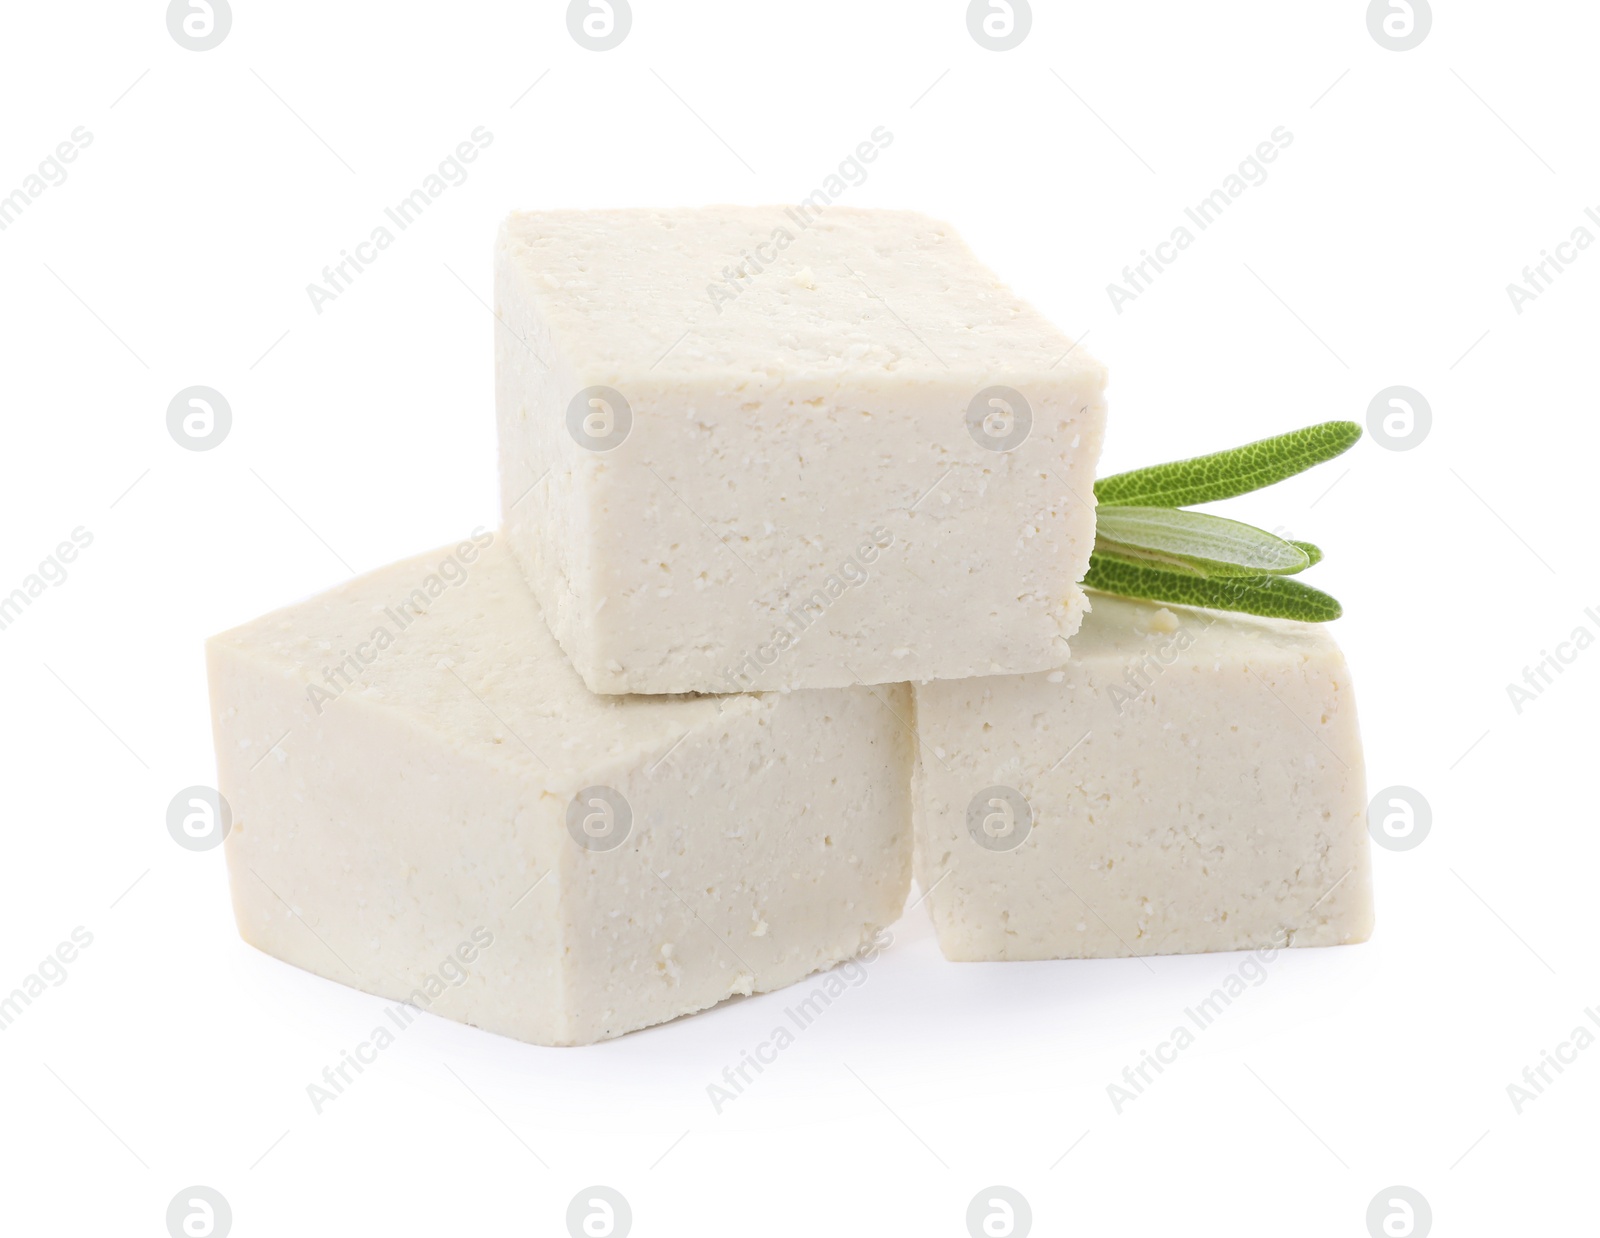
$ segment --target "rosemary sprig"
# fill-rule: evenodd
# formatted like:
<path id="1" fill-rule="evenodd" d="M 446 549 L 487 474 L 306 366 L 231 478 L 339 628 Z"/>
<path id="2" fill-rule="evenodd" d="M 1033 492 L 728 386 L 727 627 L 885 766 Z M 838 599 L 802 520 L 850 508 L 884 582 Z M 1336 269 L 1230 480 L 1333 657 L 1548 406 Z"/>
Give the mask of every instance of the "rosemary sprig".
<path id="1" fill-rule="evenodd" d="M 1338 618 L 1343 610 L 1335 598 L 1289 577 L 1273 576 L 1208 579 L 1116 559 L 1097 552 L 1091 555 L 1091 565 L 1083 585 L 1103 592 L 1187 606 L 1225 610 L 1312 622 L 1323 622 Z"/>
<path id="2" fill-rule="evenodd" d="M 1361 438 L 1361 427 L 1355 422 L 1329 422 L 1221 452 L 1102 478 L 1094 486 L 1099 505 L 1096 543 L 1084 585 L 1101 591 L 1156 601 L 1316 622 L 1338 618 L 1342 609 L 1334 598 L 1289 577 L 1320 562 L 1323 551 L 1311 543 L 1287 540 L 1243 523 L 1183 509 L 1186 504 L 1219 501 L 1270 485 L 1338 456 Z"/>
<path id="3" fill-rule="evenodd" d="M 1292 543 L 1244 523 L 1195 512 L 1162 507 L 1126 506 L 1103 508 L 1098 514 L 1096 549 L 1125 558 L 1155 558 L 1172 569 L 1205 576 L 1292 575 L 1310 566 L 1309 555 Z"/>
<path id="4" fill-rule="evenodd" d="M 1358 422 L 1339 421 L 1323 423 L 1228 450 L 1186 460 L 1148 467 L 1103 478 L 1095 483 L 1094 490 L 1098 503 L 1103 506 L 1136 505 L 1175 508 L 1230 498 L 1271 485 L 1342 454 L 1358 441 L 1362 432 Z"/>

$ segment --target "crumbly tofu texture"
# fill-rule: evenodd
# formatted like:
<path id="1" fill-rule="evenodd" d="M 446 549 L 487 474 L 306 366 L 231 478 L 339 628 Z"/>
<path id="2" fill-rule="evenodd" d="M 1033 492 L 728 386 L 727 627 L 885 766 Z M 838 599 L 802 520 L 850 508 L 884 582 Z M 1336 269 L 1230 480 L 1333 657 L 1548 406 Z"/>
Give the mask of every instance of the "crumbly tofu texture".
<path id="1" fill-rule="evenodd" d="M 899 682 L 1030 671 L 1061 665 L 1083 613 L 1082 579 L 1093 542 L 1092 482 L 1103 436 L 1105 371 L 982 265 L 948 225 L 911 212 L 771 207 L 516 213 L 503 224 L 496 250 L 496 366 L 503 518 L 507 539 L 562 647 L 596 693 L 721 692 Z M 619 392 L 632 419 L 624 437 L 614 408 L 603 451 L 581 445 L 569 428 L 570 405 L 592 386 Z M 979 402 L 994 418 L 981 446 L 967 426 L 973 400 L 994 385 L 1020 392 L 1027 411 Z M 1031 424 L 1014 446 L 1004 430 Z"/>
<path id="2" fill-rule="evenodd" d="M 915 692 L 920 748 L 914 782 L 917 875 L 946 957 L 957 961 L 1091 958 L 1339 944 L 1367 940 L 1373 923 L 1363 759 L 1349 672 L 1338 648 L 1322 627 L 1154 605 L 1095 594 L 1068 666 L 1056 672 L 917 686 Z M 1032 829 L 980 846 L 969 829 L 969 806 L 979 799 L 978 833 L 995 839 L 1024 817 L 1014 804 L 994 804 L 993 788 L 1013 788 L 1025 799 Z"/>
<path id="3" fill-rule="evenodd" d="M 234 815 L 226 849 L 239 932 L 255 947 L 321 976 L 516 1038 L 552 1046 L 590 1043 L 708 1007 L 730 996 L 774 989 L 855 955 L 901 913 L 910 879 L 908 690 L 852 689 L 723 697 L 596 697 L 587 691 L 549 634 L 510 554 L 484 536 L 392 566 L 212 639 L 208 650 L 221 788 Z M 569 831 L 568 808 L 580 791 L 598 786 L 620 792 L 632 822 L 624 843 L 607 851 L 580 846 Z"/>

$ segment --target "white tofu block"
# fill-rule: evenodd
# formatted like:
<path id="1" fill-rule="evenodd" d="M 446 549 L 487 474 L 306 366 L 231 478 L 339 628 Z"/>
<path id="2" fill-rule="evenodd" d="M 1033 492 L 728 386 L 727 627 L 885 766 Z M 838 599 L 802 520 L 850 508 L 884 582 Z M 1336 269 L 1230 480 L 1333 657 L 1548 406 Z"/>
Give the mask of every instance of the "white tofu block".
<path id="1" fill-rule="evenodd" d="M 914 784 L 917 875 L 946 957 L 957 961 L 1117 957 L 1359 942 L 1369 937 L 1373 921 L 1363 760 L 1349 671 L 1334 641 L 1318 626 L 1159 606 L 1095 594 L 1067 666 L 1056 672 L 924 685 L 915 688 L 919 752 Z"/>
<path id="2" fill-rule="evenodd" d="M 208 648 L 221 790 L 233 809 L 226 851 L 241 935 L 263 951 L 330 979 L 500 1033 L 550 1046 L 594 1042 L 710 1006 L 730 996 L 778 988 L 857 954 L 902 911 L 910 877 L 908 690 L 899 687 L 693 698 L 592 696 L 554 643 L 509 553 L 483 534 L 473 541 L 396 564 L 212 639 Z"/>
<path id="3" fill-rule="evenodd" d="M 510 545 L 561 645 L 594 692 L 719 692 L 929 680 L 1058 667 L 1084 610 L 1079 587 L 1093 542 L 1092 482 L 1103 435 L 1105 371 L 984 267 L 948 225 L 909 212 L 775 206 L 512 214 L 502 227 L 496 252 L 497 390 L 504 525 Z"/>

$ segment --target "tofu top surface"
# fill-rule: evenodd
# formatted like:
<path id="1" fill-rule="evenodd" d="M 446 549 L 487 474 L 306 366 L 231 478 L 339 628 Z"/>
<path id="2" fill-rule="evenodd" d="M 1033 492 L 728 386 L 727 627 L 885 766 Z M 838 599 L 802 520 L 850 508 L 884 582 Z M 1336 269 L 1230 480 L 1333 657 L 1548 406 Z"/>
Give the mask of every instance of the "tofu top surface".
<path id="1" fill-rule="evenodd" d="M 1123 661 L 1145 649 L 1153 651 L 1170 648 L 1177 634 L 1186 630 L 1194 639 L 1204 634 L 1204 654 L 1214 657 L 1241 660 L 1279 655 L 1293 658 L 1338 653 L 1338 648 L 1325 625 L 1149 602 L 1089 591 L 1090 610 L 1071 642 L 1071 665 L 1097 659 Z"/>
<path id="2" fill-rule="evenodd" d="M 306 716 L 314 722 L 343 711 L 375 708 L 393 711 L 434 732 L 451 748 L 526 767 L 547 783 L 605 769 L 608 758 L 637 760 L 640 753 L 664 752 L 696 728 L 764 708 L 775 698 L 758 696 L 601 696 L 590 693 L 551 634 L 511 555 L 498 538 L 466 561 L 467 542 L 392 564 L 214 637 L 208 642 L 213 654 L 229 650 L 307 684 Z M 341 664 L 354 675 L 350 688 L 326 673 Z M 320 715 L 308 691 L 313 684 L 334 699 L 320 699 Z"/>
<path id="3" fill-rule="evenodd" d="M 829 378 L 870 380 L 886 376 L 956 382 L 1066 380 L 1079 372 L 1098 376 L 1103 370 L 980 262 L 949 225 L 910 211 L 772 206 L 513 213 L 502 225 L 497 246 L 563 356 L 585 378 L 622 381 L 630 377 Z M 726 277 L 752 257 L 764 269 L 730 285 Z M 728 298 L 714 305 L 711 287 Z"/>

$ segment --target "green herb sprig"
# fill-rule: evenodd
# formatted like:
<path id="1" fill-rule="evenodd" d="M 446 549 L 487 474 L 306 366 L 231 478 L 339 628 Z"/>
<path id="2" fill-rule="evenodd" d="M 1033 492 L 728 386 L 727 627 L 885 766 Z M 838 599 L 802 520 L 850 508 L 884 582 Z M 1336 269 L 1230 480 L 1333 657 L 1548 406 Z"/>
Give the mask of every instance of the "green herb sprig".
<path id="1" fill-rule="evenodd" d="M 1340 455 L 1360 440 L 1362 429 L 1356 422 L 1327 422 L 1221 452 L 1118 474 L 1097 480 L 1094 489 L 1098 504 L 1096 543 L 1083 585 L 1105 592 L 1149 600 L 1315 622 L 1337 619 L 1343 610 L 1333 597 L 1291 578 L 1320 561 L 1323 553 L 1316 545 L 1282 538 L 1244 523 L 1185 509 L 1188 505 L 1218 501 L 1269 486 Z"/>

